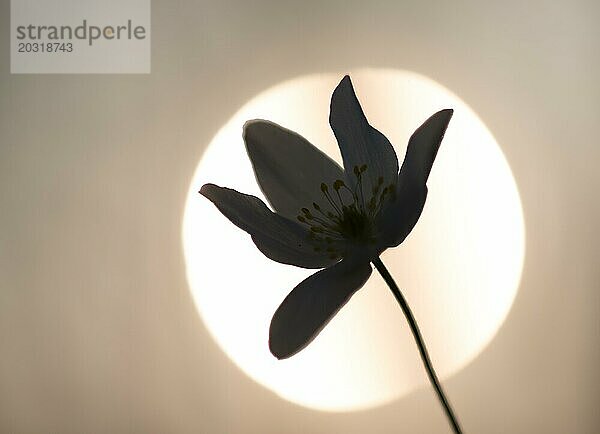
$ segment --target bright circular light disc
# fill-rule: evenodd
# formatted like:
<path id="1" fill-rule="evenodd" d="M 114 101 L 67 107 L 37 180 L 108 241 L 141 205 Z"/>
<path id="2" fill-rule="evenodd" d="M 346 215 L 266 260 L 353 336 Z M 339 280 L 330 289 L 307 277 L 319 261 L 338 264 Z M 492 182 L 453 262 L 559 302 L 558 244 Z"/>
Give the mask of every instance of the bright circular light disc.
<path id="1" fill-rule="evenodd" d="M 297 132 L 341 163 L 336 142 L 328 124 L 329 100 L 343 73 L 302 76 L 265 90 L 239 109 L 214 137 L 200 161 L 189 190 L 183 222 L 183 243 L 188 280 L 200 315 L 218 345 L 244 373 L 289 401 L 320 410 L 346 411 L 377 406 L 404 395 L 428 383 L 419 355 L 399 306 L 375 270 L 367 283 L 307 348 L 288 360 L 278 361 L 268 352 L 268 329 L 272 315 L 289 290 L 316 270 L 305 270 L 272 262 L 258 251 L 247 234 L 230 223 L 198 190 L 207 181 L 261 197 L 242 139 L 242 126 L 246 120 L 257 118 L 270 120 Z M 409 136 L 428 116 L 445 107 L 455 111 L 428 180 L 429 193 L 424 212 L 412 233 L 401 246 L 384 252 L 383 259 L 405 295 L 419 323 L 438 374 L 444 379 L 463 368 L 489 344 L 509 312 L 518 287 L 524 258 L 524 222 L 517 187 L 509 167 L 495 139 L 475 113 L 463 101 L 435 81 L 406 71 L 366 69 L 350 72 L 358 96 L 368 120 L 393 142 L 401 164 Z"/>

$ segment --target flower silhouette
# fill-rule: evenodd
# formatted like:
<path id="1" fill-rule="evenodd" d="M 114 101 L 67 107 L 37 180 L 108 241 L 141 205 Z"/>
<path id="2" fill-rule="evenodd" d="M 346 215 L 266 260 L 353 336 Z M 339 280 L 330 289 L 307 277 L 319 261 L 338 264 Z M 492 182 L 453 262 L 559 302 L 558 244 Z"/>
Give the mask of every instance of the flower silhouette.
<path id="1" fill-rule="evenodd" d="M 378 257 L 385 249 L 399 245 L 414 227 L 423 209 L 427 194 L 426 182 L 440 144 L 453 113 L 451 109 L 441 110 L 430 117 L 411 135 L 402 167 L 399 171 L 396 153 L 387 138 L 368 123 L 355 93 L 349 76 L 345 76 L 334 90 L 331 101 L 329 122 L 337 140 L 343 159 L 344 169 L 298 134 L 269 121 L 253 119 L 244 125 L 243 137 L 258 183 L 274 212 L 259 198 L 212 184 L 205 184 L 200 190 L 230 221 L 249 234 L 260 251 L 274 261 L 306 268 L 322 269 L 298 284 L 283 301 L 272 318 L 269 334 L 269 348 L 273 355 L 280 359 L 292 356 L 311 342 L 336 313 L 368 279 L 371 273 L 371 261 L 377 266 Z"/>

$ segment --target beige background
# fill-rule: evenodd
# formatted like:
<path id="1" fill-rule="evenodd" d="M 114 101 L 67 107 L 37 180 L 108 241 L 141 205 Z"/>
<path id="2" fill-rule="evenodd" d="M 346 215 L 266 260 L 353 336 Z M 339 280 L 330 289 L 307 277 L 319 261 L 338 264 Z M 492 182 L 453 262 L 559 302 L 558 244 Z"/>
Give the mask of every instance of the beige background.
<path id="1" fill-rule="evenodd" d="M 599 237 L 594 225 L 600 218 L 597 128 L 600 112 L 599 66 L 600 7 L 597 2 L 387 2 L 242 2 L 154 1 L 152 12 L 152 75 L 9 75 L 9 1 L 1 1 L 0 20 L 5 42 L 0 47 L 0 352 L 0 431 L 10 433 L 193 433 L 422 433 L 449 432 L 433 393 L 427 388 L 381 408 L 349 414 L 320 413 L 287 403 L 244 376 L 214 344 L 196 313 L 185 279 L 180 236 L 182 213 L 188 184 L 204 148 L 221 124 L 246 100 L 274 83 L 300 74 L 368 66 L 409 69 L 435 79 L 459 95 L 482 117 L 501 145 L 517 180 L 525 212 L 527 244 L 523 279 L 513 309 L 493 342 L 472 364 L 445 383 L 467 433 L 595 433 L 599 431 L 600 294 Z"/>

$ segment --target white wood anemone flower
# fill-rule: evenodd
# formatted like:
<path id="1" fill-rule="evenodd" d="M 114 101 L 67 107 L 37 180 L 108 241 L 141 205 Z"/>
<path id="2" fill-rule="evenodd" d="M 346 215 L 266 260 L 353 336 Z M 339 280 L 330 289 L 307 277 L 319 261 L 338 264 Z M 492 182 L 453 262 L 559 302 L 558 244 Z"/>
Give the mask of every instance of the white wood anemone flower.
<path id="1" fill-rule="evenodd" d="M 322 269 L 301 282 L 288 294 L 274 314 L 269 329 L 269 347 L 272 354 L 279 359 L 288 358 L 304 348 L 315 338 L 331 319 L 366 282 L 372 273 L 371 262 L 376 267 L 394 294 L 408 320 L 430 379 L 456 433 L 460 431 L 434 371 L 415 320 L 403 296 L 379 257 L 382 252 L 403 242 L 418 221 L 424 206 L 428 190 L 426 183 L 439 147 L 453 113 L 452 109 L 441 110 L 430 117 L 414 132 L 409 141 L 404 161 L 400 169 L 394 148 L 384 135 L 368 123 L 355 93 L 349 76 L 345 76 L 334 90 L 331 100 L 329 121 L 339 146 L 343 160 L 343 168 L 297 133 L 265 120 L 251 120 L 244 124 L 243 137 L 258 183 L 273 211 L 259 198 L 212 184 L 202 186 L 200 193 L 210 200 L 234 224 L 251 235 L 253 241 L 261 252 L 273 261 L 305 268 Z"/>

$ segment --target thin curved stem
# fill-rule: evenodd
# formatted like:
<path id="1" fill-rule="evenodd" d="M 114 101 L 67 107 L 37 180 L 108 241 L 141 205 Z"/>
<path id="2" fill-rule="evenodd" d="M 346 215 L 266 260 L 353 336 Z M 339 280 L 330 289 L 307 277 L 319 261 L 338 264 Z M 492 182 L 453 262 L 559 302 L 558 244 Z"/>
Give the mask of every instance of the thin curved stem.
<path id="1" fill-rule="evenodd" d="M 372 261 L 377 270 L 388 285 L 399 304 L 409 324 L 410 328 L 419 350 L 422 360 L 424 364 L 431 383 L 435 390 L 453 429 L 456 434 L 463 434 L 459 425 L 458 420 L 454 414 L 449 402 L 446 397 L 432 364 L 423 339 L 415 319 L 409 306 L 395 282 L 380 258 L 377 258 Z"/>

